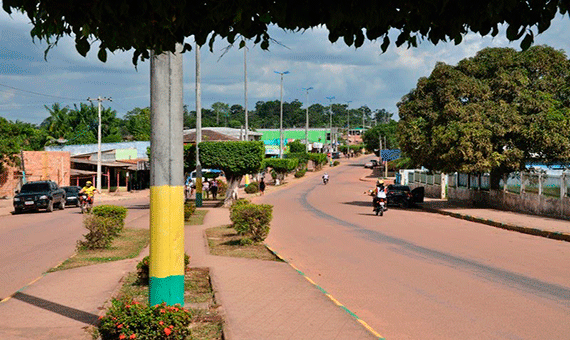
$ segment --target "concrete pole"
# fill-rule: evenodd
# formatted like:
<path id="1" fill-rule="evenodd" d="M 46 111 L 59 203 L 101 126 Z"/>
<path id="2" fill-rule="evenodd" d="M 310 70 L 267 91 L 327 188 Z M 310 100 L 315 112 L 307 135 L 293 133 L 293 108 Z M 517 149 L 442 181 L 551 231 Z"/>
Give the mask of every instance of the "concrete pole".
<path id="1" fill-rule="evenodd" d="M 155 305 L 164 302 L 168 305 L 184 304 L 184 211 L 183 146 L 183 79 L 181 45 L 177 45 L 175 53 L 166 52 L 159 55 L 151 54 L 151 72 L 150 76 L 151 88 L 151 166 L 150 179 L 151 183 L 150 200 L 150 260 L 149 305 Z"/>
<path id="2" fill-rule="evenodd" d="M 335 96 L 331 96 L 333 97 L 326 97 L 326 99 L 328 99 L 330 104 L 329 108 L 330 118 L 329 126 L 330 130 L 330 150 L 332 154 L 333 148 L 333 140 L 332 121 L 332 100 L 335 99 Z"/>
<path id="3" fill-rule="evenodd" d="M 283 73 L 280 73 L 281 78 L 280 97 L 280 141 L 279 154 L 279 158 L 282 159 L 283 157 Z"/>
<path id="4" fill-rule="evenodd" d="M 199 153 L 199 144 L 202 140 L 201 107 L 201 64 L 200 47 L 196 43 L 195 47 L 196 68 L 196 90 L 196 113 L 197 117 L 196 124 L 196 200 L 195 198 L 196 207 L 202 207 L 202 171 Z"/>
<path id="5" fill-rule="evenodd" d="M 101 173 L 102 169 L 101 158 L 101 97 L 98 97 L 98 141 L 97 162 L 97 175 L 96 186 L 97 192 L 101 193 Z"/>
<path id="6" fill-rule="evenodd" d="M 305 141 L 306 149 L 307 153 L 309 151 L 308 140 L 309 119 L 309 102 L 308 100 L 309 90 L 313 89 L 313 87 L 307 87 L 309 88 L 304 88 L 302 89 L 306 90 L 306 117 L 305 136 Z"/>
<path id="7" fill-rule="evenodd" d="M 244 41 L 244 96 L 245 100 L 244 100 L 245 122 L 245 140 L 249 142 L 249 136 L 248 132 L 249 128 L 248 121 L 248 108 L 247 103 L 248 105 L 247 86 L 247 48 L 245 45 L 245 39 Z"/>
<path id="8" fill-rule="evenodd" d="M 350 111 L 349 106 L 352 101 L 346 101 L 347 105 L 347 139 L 349 135 L 350 137 Z"/>

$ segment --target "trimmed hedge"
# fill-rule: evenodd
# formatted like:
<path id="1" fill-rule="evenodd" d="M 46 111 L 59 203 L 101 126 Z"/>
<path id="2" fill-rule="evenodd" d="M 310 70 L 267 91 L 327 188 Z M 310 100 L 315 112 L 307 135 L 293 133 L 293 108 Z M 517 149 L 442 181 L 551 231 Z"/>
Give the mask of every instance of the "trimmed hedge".
<path id="1" fill-rule="evenodd" d="M 185 221 L 189 221 L 190 217 L 195 213 L 196 208 L 195 204 L 191 202 L 188 202 L 184 204 L 184 219 Z"/>
<path id="2" fill-rule="evenodd" d="M 319 166 L 323 165 L 327 163 L 327 158 L 326 154 L 320 153 L 309 153 L 308 156 L 309 160 L 314 161 L 312 162 L 316 165 L 314 166 Z"/>
<path id="3" fill-rule="evenodd" d="M 251 203 L 246 203 L 242 202 L 237 205 L 232 205 L 230 214 L 230 218 L 233 223 L 232 227 L 236 230 L 238 234 L 247 236 L 255 242 L 261 242 L 267 237 L 270 229 L 270 223 L 272 219 L 272 211 L 273 207 L 272 205 L 264 204 L 259 205 Z"/>
<path id="4" fill-rule="evenodd" d="M 301 169 L 297 171 L 296 171 L 294 176 L 297 178 L 299 178 L 303 177 L 306 173 L 306 169 Z"/>
<path id="5" fill-rule="evenodd" d="M 97 249 L 105 249 L 109 248 L 115 236 L 114 232 L 117 228 L 117 224 L 115 219 L 107 217 L 102 217 L 90 214 L 89 214 L 84 217 L 83 223 L 85 228 L 90 232 L 84 235 L 85 240 L 81 240 L 77 241 L 77 248 L 90 250 Z"/>
<path id="6" fill-rule="evenodd" d="M 118 236 L 124 227 L 124 221 L 126 217 L 127 213 L 127 209 L 124 207 L 112 205 L 100 205 L 92 208 L 91 214 L 103 218 L 109 218 L 113 220 L 116 225 L 114 227 L 111 231 L 114 236 Z"/>
<path id="7" fill-rule="evenodd" d="M 251 194 L 257 193 L 259 190 L 259 186 L 258 182 L 251 182 L 247 187 L 246 185 L 245 189 L 244 189 L 246 193 Z"/>
<path id="8" fill-rule="evenodd" d="M 308 153 L 304 152 L 299 152 L 301 153 L 291 153 L 285 154 L 285 158 L 290 159 L 294 158 L 298 159 L 298 166 L 301 167 L 306 166 L 309 160 L 309 158 Z"/>
<path id="9" fill-rule="evenodd" d="M 262 165 L 262 169 L 269 167 L 276 171 L 277 173 L 284 174 L 294 170 L 298 165 L 300 161 L 296 158 L 288 158 L 282 159 L 272 158 L 268 158 L 263 160 Z"/>

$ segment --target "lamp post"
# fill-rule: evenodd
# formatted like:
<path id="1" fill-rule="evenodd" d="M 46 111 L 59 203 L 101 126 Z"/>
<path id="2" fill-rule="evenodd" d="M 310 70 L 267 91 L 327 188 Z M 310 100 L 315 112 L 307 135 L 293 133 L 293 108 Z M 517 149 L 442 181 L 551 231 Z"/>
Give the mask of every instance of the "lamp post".
<path id="1" fill-rule="evenodd" d="M 305 142 L 307 153 L 308 151 L 308 139 L 309 119 L 309 102 L 308 100 L 309 90 L 313 89 L 313 87 L 310 87 L 306 88 L 301 88 L 306 91 L 306 106 L 307 104 L 306 113 L 306 118 L 305 137 Z"/>
<path id="2" fill-rule="evenodd" d="M 350 111 L 349 106 L 352 101 L 346 101 L 347 105 L 347 137 L 350 136 Z"/>
<path id="3" fill-rule="evenodd" d="M 276 71 L 274 71 L 275 73 L 280 74 L 281 78 L 280 100 L 280 137 L 279 158 L 283 158 L 283 128 L 282 124 L 283 118 L 283 77 L 284 75 L 289 73 L 289 71 L 280 72 Z"/>
<path id="4" fill-rule="evenodd" d="M 332 100 L 335 99 L 335 96 L 331 96 L 333 97 L 326 97 L 326 99 L 328 99 L 330 103 L 329 109 L 330 117 L 330 139 L 331 153 L 333 150 L 333 142 L 332 123 Z"/>

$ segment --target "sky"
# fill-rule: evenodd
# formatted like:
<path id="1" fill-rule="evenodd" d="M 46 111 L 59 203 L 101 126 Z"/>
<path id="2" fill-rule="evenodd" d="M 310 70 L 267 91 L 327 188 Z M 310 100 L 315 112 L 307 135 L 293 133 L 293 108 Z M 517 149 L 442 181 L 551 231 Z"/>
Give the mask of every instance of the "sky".
<path id="1" fill-rule="evenodd" d="M 305 104 L 307 95 L 303 88 L 314 87 L 309 93 L 309 104 L 328 104 L 326 97 L 335 97 L 333 103 L 349 103 L 350 109 L 366 105 L 373 110 L 384 109 L 397 115 L 397 102 L 415 87 L 420 77 L 428 76 L 437 62 L 444 62 L 452 65 L 486 47 L 510 47 L 519 50 L 519 42 L 508 42 L 503 29 L 497 37 L 482 37 L 476 34 L 467 34 L 461 44 L 441 43 L 436 46 L 428 42 L 421 42 L 417 48 L 396 47 L 393 43 L 385 54 L 380 49 L 381 41 L 367 41 L 361 48 L 348 47 L 340 40 L 334 44 L 329 42 L 326 29 L 318 28 L 302 32 L 288 32 L 272 26 L 269 33 L 279 44 L 273 43 L 267 52 L 249 42 L 247 55 L 248 75 L 248 107 L 251 111 L 258 101 L 280 100 L 280 76 L 274 72 L 290 71 L 284 77 L 283 98 L 287 103 L 296 99 Z M 110 54 L 106 63 L 98 61 L 96 44 L 86 58 L 79 55 L 71 38 L 63 38 L 44 60 L 45 42 L 31 40 L 30 31 L 32 27 L 28 18 L 20 14 L 9 15 L 0 9 L 0 117 L 38 124 L 50 115 L 45 106 L 51 107 L 55 103 L 71 106 L 87 101 L 88 97 L 110 97 L 113 101 L 102 104 L 117 111 L 119 118 L 136 107 L 150 107 L 150 74 L 148 61 L 142 62 L 135 68 L 132 63 L 132 51 Z M 244 54 L 237 44 L 224 54 L 228 43 L 218 39 L 212 52 L 206 47 L 201 49 L 202 106 L 209 109 L 214 102 L 244 105 Z M 564 51 L 570 56 L 570 18 L 558 16 L 546 32 L 536 37 L 535 44 L 545 44 Z M 184 102 L 191 110 L 195 110 L 195 55 L 193 51 L 184 54 Z"/>

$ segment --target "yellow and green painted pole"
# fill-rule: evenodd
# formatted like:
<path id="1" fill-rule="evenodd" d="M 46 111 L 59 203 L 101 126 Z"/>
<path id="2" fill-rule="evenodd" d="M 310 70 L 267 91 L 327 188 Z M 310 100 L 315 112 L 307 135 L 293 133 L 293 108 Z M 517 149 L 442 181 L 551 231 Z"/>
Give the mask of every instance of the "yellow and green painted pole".
<path id="1" fill-rule="evenodd" d="M 196 85 L 195 89 L 196 93 L 196 196 L 195 203 L 196 207 L 203 207 L 202 196 L 203 191 L 202 180 L 202 171 L 200 159 L 200 153 L 199 144 L 202 140 L 201 121 L 201 67 L 200 46 L 196 44 L 195 47 L 196 73 Z"/>
<path id="2" fill-rule="evenodd" d="M 183 120 L 182 61 L 181 46 L 177 46 L 177 53 L 152 54 L 151 61 L 151 180 L 150 205 L 150 260 L 149 303 L 155 305 L 164 302 L 168 305 L 184 304 L 184 209 L 183 148 Z"/>

